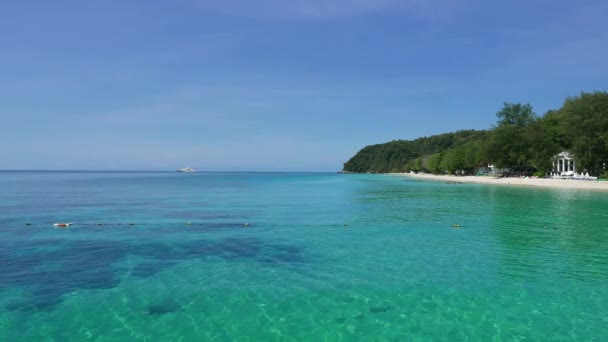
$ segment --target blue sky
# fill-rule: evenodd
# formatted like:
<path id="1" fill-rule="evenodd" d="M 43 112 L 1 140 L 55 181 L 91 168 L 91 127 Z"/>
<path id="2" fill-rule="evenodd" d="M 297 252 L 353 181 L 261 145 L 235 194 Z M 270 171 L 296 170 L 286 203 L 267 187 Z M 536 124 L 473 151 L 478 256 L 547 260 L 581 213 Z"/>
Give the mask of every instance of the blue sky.
<path id="1" fill-rule="evenodd" d="M 538 114 L 560 106 L 564 98 L 584 91 L 605 90 L 608 77 L 608 1 L 362 0 L 258 1 L 248 0 L 180 0 L 30 1 L 3 1 L 0 10 L 0 169 L 170 170 L 189 165 L 205 170 L 338 171 L 346 160 L 363 146 L 398 139 L 408 139 L 462 129 L 484 129 L 491 126 L 503 102 L 531 102 Z"/>

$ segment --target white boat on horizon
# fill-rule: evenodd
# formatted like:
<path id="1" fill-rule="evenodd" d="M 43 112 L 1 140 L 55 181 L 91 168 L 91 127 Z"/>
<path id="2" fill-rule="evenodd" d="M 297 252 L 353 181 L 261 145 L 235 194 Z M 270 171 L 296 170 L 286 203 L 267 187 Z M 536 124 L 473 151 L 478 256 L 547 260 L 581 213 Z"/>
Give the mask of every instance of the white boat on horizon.
<path id="1" fill-rule="evenodd" d="M 177 170 L 177 172 L 189 173 L 196 172 L 196 170 L 194 168 L 190 167 L 185 167 L 187 168 L 182 168 Z"/>

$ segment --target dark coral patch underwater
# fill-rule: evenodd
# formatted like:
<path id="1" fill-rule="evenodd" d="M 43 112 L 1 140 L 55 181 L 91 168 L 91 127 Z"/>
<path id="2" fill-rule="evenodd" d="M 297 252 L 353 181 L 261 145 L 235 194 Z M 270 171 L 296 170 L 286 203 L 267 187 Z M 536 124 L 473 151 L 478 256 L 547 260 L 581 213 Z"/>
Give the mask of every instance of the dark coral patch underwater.
<path id="1" fill-rule="evenodd" d="M 230 238 L 215 240 L 205 240 L 199 239 L 187 242 L 173 243 L 160 242 L 130 243 L 107 240 L 78 240 L 64 241 L 56 239 L 32 240 L 20 243 L 18 250 L 27 252 L 18 252 L 6 242 L 0 242 L 0 288 L 15 287 L 26 288 L 30 294 L 25 300 L 4 305 L 6 310 L 37 311 L 50 310 L 61 301 L 64 294 L 81 289 L 105 289 L 114 287 L 119 284 L 117 273 L 122 272 L 114 265 L 131 255 L 146 260 L 133 267 L 130 271 L 131 275 L 142 278 L 150 277 L 184 260 L 211 257 L 218 257 L 228 260 L 248 260 L 268 265 L 284 265 L 301 264 L 306 262 L 302 248 L 294 245 L 267 242 L 261 239 L 249 238 Z M 163 311 L 158 307 L 152 307 L 149 312 L 153 313 Z"/>

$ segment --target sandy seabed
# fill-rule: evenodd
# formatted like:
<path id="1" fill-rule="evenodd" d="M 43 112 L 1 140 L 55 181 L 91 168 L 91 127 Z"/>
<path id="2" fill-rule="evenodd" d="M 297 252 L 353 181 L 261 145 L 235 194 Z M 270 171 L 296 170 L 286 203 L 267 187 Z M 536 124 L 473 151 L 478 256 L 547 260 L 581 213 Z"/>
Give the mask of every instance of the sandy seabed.
<path id="1" fill-rule="evenodd" d="M 514 177 L 500 178 L 489 176 L 456 176 L 442 175 L 422 174 L 400 173 L 392 173 L 392 175 L 431 180 L 451 182 L 486 184 L 508 185 L 557 188 L 589 190 L 608 190 L 608 182 L 604 181 L 577 180 L 557 179 L 533 178 L 520 178 Z"/>

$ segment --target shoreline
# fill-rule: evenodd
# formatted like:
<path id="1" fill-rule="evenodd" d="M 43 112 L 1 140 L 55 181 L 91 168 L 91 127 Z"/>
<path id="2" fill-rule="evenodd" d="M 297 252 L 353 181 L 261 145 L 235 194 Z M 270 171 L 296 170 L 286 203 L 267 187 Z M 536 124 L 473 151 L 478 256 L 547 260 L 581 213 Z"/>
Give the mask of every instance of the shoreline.
<path id="1" fill-rule="evenodd" d="M 593 190 L 608 191 L 608 182 L 604 181 L 600 182 L 596 181 L 570 180 L 537 178 L 519 178 L 515 177 L 503 178 L 498 178 L 490 176 L 460 176 L 442 175 L 422 174 L 400 173 L 389 173 L 389 175 L 414 178 L 419 179 L 451 182 L 481 184 L 503 185 L 552 188 L 582 190 Z"/>

